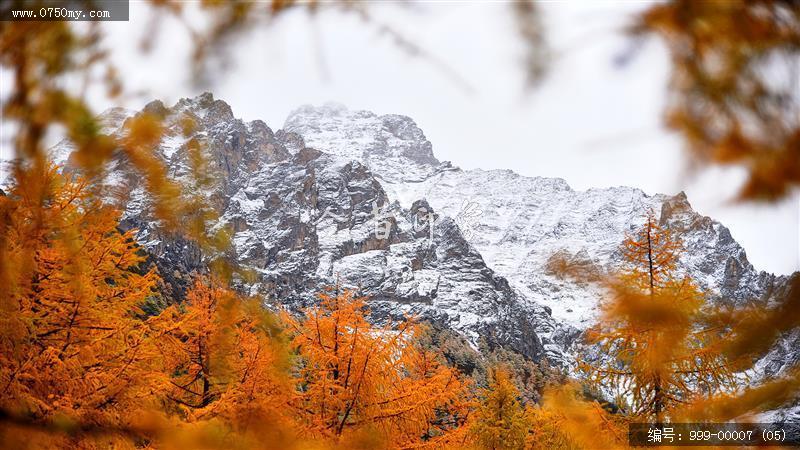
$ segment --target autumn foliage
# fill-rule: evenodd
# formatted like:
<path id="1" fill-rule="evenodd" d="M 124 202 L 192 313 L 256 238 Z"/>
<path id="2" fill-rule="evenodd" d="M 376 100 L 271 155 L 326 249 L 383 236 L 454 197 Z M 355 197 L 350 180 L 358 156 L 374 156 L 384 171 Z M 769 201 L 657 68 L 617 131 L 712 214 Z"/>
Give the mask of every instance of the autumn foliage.
<path id="1" fill-rule="evenodd" d="M 682 135 L 694 160 L 702 163 L 738 166 L 747 172 L 749 178 L 738 194 L 740 198 L 748 200 L 774 201 L 791 195 L 800 182 L 800 122 L 797 118 L 798 93 L 797 84 L 797 59 L 800 54 L 800 4 L 792 1 L 753 0 L 698 1 L 688 0 L 675 0 L 656 4 L 646 9 L 632 28 L 637 36 L 656 35 L 664 42 L 672 63 L 669 102 L 665 115 L 667 125 Z"/>
<path id="2" fill-rule="evenodd" d="M 293 425 L 291 411 L 293 389 L 291 380 L 286 374 L 288 360 L 283 348 L 279 328 L 274 318 L 254 299 L 242 298 L 213 279 L 198 279 L 188 293 L 184 303 L 170 307 L 153 320 L 160 336 L 158 360 L 161 365 L 162 380 L 159 400 L 170 418 L 189 425 L 188 430 L 213 431 L 216 427 L 232 435 L 219 443 L 230 446 L 232 442 L 249 447 L 260 441 L 269 442 L 272 449 L 289 447 L 293 437 Z"/>
<path id="3" fill-rule="evenodd" d="M 326 447 L 398 448 L 442 445 L 464 437 L 461 426 L 469 415 L 470 383 L 433 351 L 422 349 L 415 340 L 422 326 L 410 320 L 378 327 L 367 322 L 365 302 L 346 290 L 337 295 L 323 294 L 317 307 L 305 311 L 301 318 L 285 312 L 282 322 L 256 299 L 243 298 L 214 277 L 198 277 L 182 303 L 172 305 L 155 315 L 146 315 L 141 307 L 157 295 L 158 274 L 145 267 L 145 257 L 133 240 L 132 232 L 117 231 L 118 212 L 94 199 L 84 178 L 62 175 L 52 167 L 46 174 L 48 190 L 35 192 L 18 185 L 0 199 L 5 222 L 2 255 L 4 278 L 0 335 L 0 438 L 8 445 L 39 447 L 134 447 L 144 443 L 165 447 L 198 446 L 224 448 L 231 446 L 289 448 L 302 443 Z"/>
<path id="4" fill-rule="evenodd" d="M 502 366 L 491 369 L 491 379 L 489 385 L 483 392 L 483 399 L 473 415 L 471 432 L 478 447 L 488 449 L 524 449 L 528 443 L 529 433 L 532 427 L 530 414 L 525 409 L 519 400 L 520 394 L 508 370 Z"/>
<path id="5" fill-rule="evenodd" d="M 721 344 L 725 329 L 718 327 L 704 327 L 701 311 L 705 300 L 702 293 L 692 280 L 678 271 L 677 264 L 682 246 L 679 240 L 650 213 L 639 230 L 624 240 L 621 250 L 626 266 L 617 277 L 609 281 L 610 298 L 604 303 L 604 316 L 600 324 L 587 332 L 587 341 L 599 350 L 593 361 L 582 361 L 581 366 L 594 388 L 612 393 L 618 406 L 624 413 L 661 422 L 670 417 L 671 411 L 704 397 L 721 392 L 734 384 L 733 374 L 721 351 Z"/>
<path id="6" fill-rule="evenodd" d="M 157 114 L 142 113 L 128 121 L 121 136 L 106 135 L 85 98 L 66 89 L 76 79 L 86 79 L 90 88 L 101 88 L 114 100 L 123 94 L 122 80 L 108 57 L 99 24 L 76 27 L 66 22 L 0 22 L 0 61 L 11 83 L 1 107 L 12 131 L 13 162 L 10 188 L 0 196 L 0 445 L 4 448 L 575 448 L 626 448 L 625 426 L 628 421 L 734 420 L 779 407 L 797 398 L 800 387 L 800 368 L 789 369 L 783 378 L 737 389 L 733 379 L 800 323 L 800 278 L 794 278 L 771 306 L 757 304 L 735 309 L 711 308 L 698 284 L 680 272 L 681 242 L 652 215 L 619 248 L 626 266 L 608 278 L 590 266 L 570 266 L 556 257 L 549 269 L 607 288 L 601 321 L 584 336 L 590 350 L 580 364 L 583 385 L 547 386 L 541 399 L 523 401 L 510 368 L 491 367 L 485 387 L 448 365 L 442 352 L 421 345 L 423 325 L 411 319 L 377 325 L 368 320 L 367 300 L 339 288 L 321 294 L 318 305 L 303 311 L 270 312 L 259 298 L 247 298 L 228 286 L 232 270 L 218 259 L 206 275 L 197 276 L 184 299 L 165 298 L 156 272 L 134 240 L 135 230 L 119 231 L 120 212 L 105 202 L 94 178 L 117 153 L 124 157 L 152 199 L 152 215 L 170 232 L 182 233 L 214 260 L 230 242 L 224 229 L 208 233 L 216 212 L 191 192 L 214 182 L 204 168 L 199 141 L 187 142 L 196 186 L 185 187 L 171 179 L 154 149 L 162 139 L 163 125 Z M 664 40 L 671 59 L 671 94 L 666 113 L 667 125 L 681 133 L 695 161 L 743 167 L 749 178 L 738 194 L 741 199 L 774 201 L 790 196 L 800 182 L 800 132 L 795 61 L 800 50 L 800 7 L 789 1 L 707 1 L 673 0 L 648 7 L 633 28 L 637 35 L 655 34 Z M 153 1 L 155 7 L 184 21 L 195 45 L 190 60 L 199 79 L 206 59 L 234 32 L 254 23 L 258 7 L 269 20 L 292 8 L 318 8 L 318 2 L 201 2 L 200 11 L 212 14 L 208 30 L 194 30 L 185 19 L 183 1 Z M 70 170 L 50 165 L 44 139 L 55 130 L 74 144 Z M 532 5 L 518 1 L 521 35 L 533 43 L 542 40 Z M 771 82 L 764 75 L 782 70 L 789 83 Z M 369 16 L 359 3 L 341 2 L 367 20 Z M 527 58 L 531 73 L 541 73 L 537 58 Z"/>
<path id="7" fill-rule="evenodd" d="M 0 256 L 3 278 L 0 299 L 0 407 L 8 413 L 25 416 L 33 421 L 89 424 L 114 427 L 124 426 L 143 409 L 149 408 L 149 384 L 151 377 L 152 337 L 139 308 L 153 292 L 157 277 L 152 271 L 136 271 L 144 258 L 138 252 L 131 233 L 116 232 L 118 214 L 89 195 L 86 181 L 79 178 L 64 178 L 49 167 L 41 176 L 48 190 L 28 189 L 39 184 L 17 184 L 0 202 L 4 218 Z M 19 437 L 8 429 L 2 429 L 5 439 Z"/>
<path id="8" fill-rule="evenodd" d="M 351 446 L 374 448 L 403 448 L 429 446 L 434 448 L 457 439 L 459 428 L 466 418 L 470 386 L 455 369 L 448 367 L 436 353 L 420 348 L 415 341 L 421 326 L 410 320 L 377 328 L 367 322 L 364 298 L 354 298 L 352 293 L 346 291 L 338 294 L 321 293 L 319 305 L 305 311 L 305 319 L 300 321 L 287 313 L 284 317 L 292 336 L 291 345 L 299 358 L 298 380 L 299 392 L 297 398 L 302 429 L 313 438 L 333 439 Z"/>
<path id="9" fill-rule="evenodd" d="M 144 305 L 159 304 L 158 274 L 147 266 L 144 254 L 134 242 L 132 232 L 117 231 L 118 212 L 96 200 L 86 179 L 49 169 L 46 175 L 48 189 L 38 196 L 19 185 L 0 198 L 7 222 L 3 231 L 3 326 L 0 330 L 0 387 L 0 438 L 4 444 L 20 448 L 132 448 L 144 446 L 170 448 L 529 448 L 568 438 L 555 427 L 568 417 L 559 409 L 534 409 L 522 402 L 512 374 L 503 368 L 492 369 L 489 385 L 478 393 L 472 381 L 446 363 L 443 354 L 420 344 L 424 326 L 411 319 L 377 326 L 369 322 L 366 301 L 343 289 L 321 293 L 318 305 L 298 313 L 283 312 L 279 317 L 265 309 L 259 299 L 242 297 L 214 276 L 197 277 L 183 301 L 146 314 Z"/>
<path id="10" fill-rule="evenodd" d="M 730 419 L 753 411 L 776 407 L 798 388 L 793 377 L 739 391 L 732 390 L 736 355 L 750 355 L 759 348 L 749 328 L 736 321 L 751 317 L 704 307 L 704 293 L 678 269 L 681 241 L 651 215 L 620 247 L 626 265 L 616 276 L 601 280 L 609 288 L 602 321 L 585 336 L 598 354 L 581 362 L 587 389 L 612 401 L 611 405 L 590 399 L 574 385 L 546 387 L 540 402 L 522 400 L 514 372 L 500 364 L 489 369 L 485 388 L 447 364 L 444 353 L 422 345 L 423 325 L 412 319 L 376 325 L 370 321 L 366 299 L 337 287 L 321 293 L 317 305 L 302 311 L 271 313 L 258 298 L 243 297 L 215 275 L 198 276 L 182 301 L 164 301 L 158 276 L 133 238 L 134 231 L 118 231 L 119 213 L 99 199 L 90 181 L 48 166 L 38 183 L 15 184 L 0 200 L 4 220 L 2 238 L 2 327 L 0 331 L 0 440 L 11 447 L 104 448 L 187 448 L 483 448 L 625 448 L 625 425 L 630 420 Z"/>

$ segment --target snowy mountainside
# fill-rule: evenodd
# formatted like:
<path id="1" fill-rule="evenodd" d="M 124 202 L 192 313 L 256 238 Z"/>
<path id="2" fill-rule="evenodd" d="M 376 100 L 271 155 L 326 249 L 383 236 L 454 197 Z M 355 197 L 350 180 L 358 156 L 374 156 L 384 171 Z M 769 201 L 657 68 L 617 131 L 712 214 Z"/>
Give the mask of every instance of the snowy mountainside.
<path id="1" fill-rule="evenodd" d="M 422 133 L 393 134 L 392 127 L 383 126 L 384 116 L 326 105 L 318 108 L 305 106 L 294 111 L 287 120 L 284 129 L 297 133 L 320 150 L 350 158 L 366 154 L 373 156 L 360 159 L 371 169 L 379 157 L 370 152 L 375 142 L 380 141 L 391 147 L 379 152 L 401 159 L 400 164 L 376 164 L 374 170 L 382 176 L 382 184 L 391 199 L 406 207 L 418 199 L 426 199 L 436 211 L 454 218 L 470 242 L 481 254 L 489 267 L 508 279 L 516 290 L 528 301 L 548 306 L 558 321 L 582 329 L 594 321 L 601 292 L 591 285 L 577 285 L 548 273 L 547 263 L 554 254 L 564 254 L 592 265 L 599 270 L 613 269 L 621 262 L 618 248 L 626 234 L 642 223 L 648 210 L 652 210 L 662 223 L 677 231 L 684 242 L 686 250 L 682 258 L 682 268 L 705 288 L 723 298 L 736 302 L 768 297 L 776 285 L 782 284 L 784 279 L 755 269 L 748 261 L 744 249 L 737 244 L 723 225 L 692 210 L 685 194 L 649 196 L 637 188 L 621 187 L 575 191 L 562 179 L 522 176 L 510 170 L 462 170 L 448 163 L 428 162 L 428 171 L 419 170 L 414 164 L 421 164 L 400 149 L 426 149 L 431 146 Z M 418 129 L 412 118 L 402 117 L 407 123 L 401 129 Z M 406 175 L 404 167 L 416 167 L 410 176 Z M 360 117 L 358 123 L 350 126 L 350 117 Z M 393 138 L 377 138 L 391 133 Z"/>
<path id="2" fill-rule="evenodd" d="M 548 271 L 548 264 L 555 255 L 573 260 L 600 274 L 621 264 L 618 248 L 625 235 L 641 224 L 647 211 L 652 209 L 660 221 L 679 233 L 687 248 L 680 267 L 723 300 L 735 302 L 769 298 L 786 280 L 755 269 L 724 226 L 693 211 L 685 194 L 649 196 L 635 188 L 621 187 L 575 191 L 562 179 L 522 176 L 510 170 L 464 170 L 437 159 L 424 133 L 410 117 L 349 110 L 340 105 L 304 106 L 291 113 L 282 130 L 274 131 L 260 120 L 245 122 L 235 117 L 229 105 L 207 93 L 168 107 L 154 100 L 143 111 L 164 118 L 165 131 L 158 153 L 172 175 L 192 190 L 188 144 L 194 139 L 200 142 L 216 183 L 202 192 L 221 217 L 209 229 L 229 228 L 233 244 L 227 257 L 256 275 L 252 280 L 238 280 L 241 290 L 264 296 L 266 302 L 297 308 L 313 303 L 319 290 L 332 285 L 352 288 L 369 297 L 374 320 L 381 321 L 411 313 L 460 333 L 473 345 L 504 346 L 535 360 L 545 357 L 560 364 L 570 364 L 572 346 L 579 333 L 595 320 L 602 293 L 597 286 L 566 281 Z M 122 227 L 138 229 L 138 241 L 148 250 L 168 285 L 180 294 L 194 273 L 204 271 L 205 257 L 193 243 L 165 231 L 147 208 L 151 202 L 140 178 L 121 153 L 107 165 L 106 181 L 124 212 Z M 114 108 L 101 116 L 107 131 L 120 134 L 124 120 L 137 113 Z M 51 150 L 54 155 L 66 160 L 72 145 L 65 141 Z M 183 125 L 188 116 L 196 125 L 187 132 Z"/>

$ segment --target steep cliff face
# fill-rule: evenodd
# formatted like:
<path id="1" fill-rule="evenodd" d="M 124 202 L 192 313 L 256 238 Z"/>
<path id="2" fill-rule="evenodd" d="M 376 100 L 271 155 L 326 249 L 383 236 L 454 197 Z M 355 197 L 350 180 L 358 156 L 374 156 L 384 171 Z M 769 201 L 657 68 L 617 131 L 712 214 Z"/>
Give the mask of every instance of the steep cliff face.
<path id="1" fill-rule="evenodd" d="M 292 113 L 281 131 L 273 132 L 263 121 L 244 122 L 235 118 L 229 106 L 207 94 L 167 107 L 155 101 L 144 110 L 164 117 L 167 129 L 158 152 L 172 174 L 191 190 L 189 139 L 201 141 L 215 183 L 200 192 L 219 213 L 219 219 L 208 228 L 228 227 L 233 244 L 227 257 L 256 274 L 252 279 L 238 281 L 240 289 L 264 296 L 266 302 L 297 308 L 314 302 L 316 293 L 330 284 L 356 289 L 370 298 L 374 321 L 414 314 L 463 334 L 473 345 L 507 346 L 534 360 L 546 357 L 559 364 L 570 364 L 574 339 L 595 320 L 602 291 L 592 283 L 576 284 L 559 278 L 547 267 L 555 256 L 566 258 L 599 275 L 621 264 L 618 248 L 626 234 L 642 223 L 648 210 L 681 236 L 687 248 L 680 266 L 721 301 L 736 303 L 767 298 L 787 280 L 754 269 L 724 226 L 693 211 L 685 194 L 649 196 L 637 189 L 624 187 L 575 191 L 562 179 L 521 176 L 509 170 L 463 170 L 436 159 L 423 131 L 408 117 L 349 110 L 339 105 L 303 106 Z M 106 179 L 115 200 L 125 209 L 123 227 L 137 228 L 139 241 L 153 256 L 167 282 L 179 292 L 192 272 L 204 270 L 203 255 L 195 245 L 165 231 L 147 211 L 150 200 L 136 175 L 121 156 L 109 163 Z M 114 109 L 102 116 L 107 132 L 121 133 L 122 122 L 135 113 Z M 71 148 L 67 141 L 53 149 L 53 154 L 65 160 Z M 187 134 L 184 125 L 188 116 L 197 125 Z M 770 367 L 789 357 L 777 352 Z"/>

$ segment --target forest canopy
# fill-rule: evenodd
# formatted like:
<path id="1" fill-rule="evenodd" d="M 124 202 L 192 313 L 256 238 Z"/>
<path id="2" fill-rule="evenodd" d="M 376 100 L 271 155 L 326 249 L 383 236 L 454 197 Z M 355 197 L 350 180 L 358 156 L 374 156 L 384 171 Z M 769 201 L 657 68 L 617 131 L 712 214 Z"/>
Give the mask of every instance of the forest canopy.
<path id="1" fill-rule="evenodd" d="M 377 322 L 371 314 L 370 299 L 336 284 L 319 290 L 315 304 L 296 310 L 266 307 L 265 299 L 240 290 L 231 280 L 247 281 L 253 275 L 227 258 L 231 242 L 230 229 L 209 227 L 220 213 L 202 189 L 216 182 L 198 140 L 188 140 L 191 187 L 175 179 L 155 152 L 165 134 L 164 117 L 151 109 L 126 121 L 121 135 L 107 134 L 85 96 L 87 87 L 102 87 L 110 100 L 126 96 L 125 75 L 113 67 L 98 23 L 1 21 L 0 64 L 10 87 L 2 100 L 3 124 L 12 136 L 2 142 L 4 153 L 13 155 L 0 201 L 0 443 L 6 448 L 628 448 L 627 425 L 634 422 L 739 421 L 795 401 L 800 391 L 800 367 L 790 368 L 783 377 L 751 385 L 741 382 L 757 359 L 800 324 L 800 279 L 792 278 L 770 305 L 755 301 L 737 309 L 709 302 L 711 295 L 677 265 L 686 250 L 676 232 L 650 212 L 618 246 L 625 267 L 601 275 L 555 257 L 551 269 L 566 281 L 601 286 L 602 317 L 579 339 L 577 367 L 554 367 L 547 360 L 532 361 L 504 348 L 479 348 L 415 316 Z M 796 2 L 767 0 L 704 2 L 672 0 L 645 8 L 628 30 L 631 40 L 656 35 L 669 49 L 671 78 L 665 123 L 681 135 L 689 158 L 701 165 L 736 165 L 748 172 L 738 201 L 775 202 L 794 194 L 800 179 L 800 124 L 797 73 L 800 44 L 800 7 Z M 166 288 L 165 278 L 136 240 L 136 229 L 122 227 L 122 211 L 109 203 L 100 179 L 106 163 L 124 156 L 150 196 L 153 217 L 168 231 L 199 247 L 208 265 L 202 270 L 180 275 L 189 281 L 181 294 Z M 198 80 L 210 71 L 208 62 L 247 29 L 270 26 L 290 9 L 339 8 L 364 19 L 363 26 L 382 27 L 371 19 L 369 5 L 361 2 L 196 2 L 197 11 L 208 18 L 208 28 L 190 27 L 184 1 L 151 1 L 153 9 L 185 21 L 194 46 L 188 59 Z M 539 8 L 533 1 L 512 2 L 517 37 L 527 49 L 522 68 L 532 86 L 546 74 L 548 52 Z M 74 146 L 68 166 L 56 166 L 45 144 L 50 133 L 62 133 Z M 386 29 L 401 50 L 438 64 L 432 55 L 392 29 Z M 794 75 L 786 85 L 772 83 L 766 75 L 776 67 Z M 197 124 L 187 119 L 180 125 L 188 137 Z M 82 91 L 66 88 L 75 79 L 85 80 Z M 20 8 L 25 2 L 11 1 L 1 9 Z M 144 41 L 144 51 L 158 42 Z"/>

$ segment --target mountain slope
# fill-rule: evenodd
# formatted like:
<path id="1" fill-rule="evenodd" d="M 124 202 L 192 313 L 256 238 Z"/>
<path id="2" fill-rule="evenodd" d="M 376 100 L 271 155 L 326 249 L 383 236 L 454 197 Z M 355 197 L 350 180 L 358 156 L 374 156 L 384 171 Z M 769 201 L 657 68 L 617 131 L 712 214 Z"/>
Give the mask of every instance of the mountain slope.
<path id="1" fill-rule="evenodd" d="M 294 111 L 286 121 L 285 129 L 299 134 L 316 149 L 350 158 L 368 155 L 359 159 L 378 174 L 390 198 L 406 207 L 418 199 L 426 199 L 436 211 L 454 218 L 490 267 L 506 278 L 527 300 L 548 306 L 557 320 L 583 329 L 594 321 L 601 292 L 590 286 L 577 286 L 548 273 L 547 265 L 554 254 L 565 255 L 603 271 L 615 269 L 621 263 L 618 248 L 626 233 L 641 225 L 648 210 L 654 211 L 661 222 L 679 233 L 686 247 L 680 267 L 720 299 L 739 303 L 749 300 L 769 297 L 775 287 L 785 283 L 785 279 L 755 269 L 748 261 L 745 253 L 723 225 L 692 210 L 685 194 L 648 196 L 639 189 L 624 187 L 573 191 L 563 179 L 521 176 L 509 170 L 461 170 L 449 164 L 418 157 L 426 154 L 430 144 L 411 119 L 403 116 L 379 116 L 366 112 L 351 112 L 340 106 L 325 105 L 321 107 L 304 106 Z M 372 149 L 377 141 L 388 147 L 376 154 Z M 392 155 L 392 165 L 380 159 L 381 154 Z M 415 132 L 396 133 L 396 128 Z M 387 126 L 387 117 L 393 118 Z"/>
<path id="2" fill-rule="evenodd" d="M 486 266 L 480 254 L 465 241 L 453 220 L 437 214 L 425 201 L 404 207 L 390 201 L 378 180 L 364 163 L 352 159 L 307 148 L 297 134 L 282 131 L 274 132 L 260 121 L 246 123 L 233 117 L 228 105 L 206 94 L 193 99 L 183 99 L 170 108 L 153 101 L 143 111 L 163 117 L 166 128 L 158 153 L 172 175 L 191 191 L 193 184 L 188 145 L 192 138 L 200 142 L 216 183 L 200 193 L 219 213 L 219 220 L 206 226 L 211 230 L 227 227 L 231 232 L 233 245 L 227 257 L 255 275 L 252 279 L 239 279 L 238 287 L 252 294 L 261 294 L 271 306 L 283 305 L 296 309 L 314 303 L 318 292 L 329 286 L 357 289 L 361 294 L 369 296 L 373 319 L 379 321 L 411 314 L 461 333 L 473 346 L 508 347 L 534 360 L 548 355 L 557 360 L 575 331 L 555 323 L 545 308 L 524 301 L 508 282 Z M 113 195 L 109 197 L 124 209 L 123 228 L 137 228 L 139 242 L 149 251 L 167 282 L 178 293 L 184 289 L 193 272 L 203 272 L 206 261 L 196 245 L 164 230 L 148 208 L 149 198 L 136 172 L 120 153 L 108 166 L 105 180 Z M 183 119 L 190 118 L 196 123 L 190 133 L 184 136 Z M 54 149 L 53 154 L 68 154 L 66 142 Z M 115 112 L 102 120 L 129 117 Z M 430 153 L 420 164 L 435 163 Z M 120 122 L 112 131 L 123 133 Z"/>
<path id="3" fill-rule="evenodd" d="M 348 110 L 341 105 L 303 106 L 289 115 L 283 130 L 274 131 L 261 121 L 244 122 L 236 118 L 228 105 L 207 93 L 167 107 L 156 100 L 143 111 L 163 117 L 166 128 L 158 153 L 173 176 L 193 190 L 188 144 L 192 138 L 200 142 L 216 183 L 199 193 L 218 211 L 219 221 L 207 224 L 211 231 L 225 226 L 231 231 L 233 244 L 227 257 L 255 275 L 238 281 L 240 290 L 263 295 L 268 304 L 298 308 L 314 302 L 316 293 L 328 286 L 352 288 L 369 297 L 375 321 L 412 314 L 459 332 L 474 346 L 506 346 L 536 361 L 543 357 L 569 366 L 574 339 L 595 320 L 602 291 L 592 283 L 574 284 L 551 273 L 547 266 L 554 257 L 567 258 L 599 274 L 613 270 L 621 263 L 618 247 L 626 234 L 641 224 L 647 211 L 653 209 L 660 221 L 679 233 L 687 248 L 680 267 L 721 300 L 736 303 L 767 298 L 787 280 L 754 269 L 724 226 L 693 211 L 685 194 L 648 196 L 638 189 L 623 187 L 575 191 L 562 179 L 521 176 L 509 170 L 464 170 L 437 160 L 422 130 L 409 117 Z M 106 183 L 124 211 L 123 228 L 138 228 L 138 240 L 150 252 L 169 286 L 180 294 L 194 272 L 204 271 L 206 260 L 196 245 L 168 232 L 149 214 L 149 199 L 139 177 L 120 154 L 107 166 Z M 135 113 L 114 109 L 101 116 L 107 132 L 122 133 L 122 122 Z M 65 159 L 71 147 L 66 141 L 52 151 Z M 197 124 L 186 136 L 182 125 L 188 117 Z"/>

